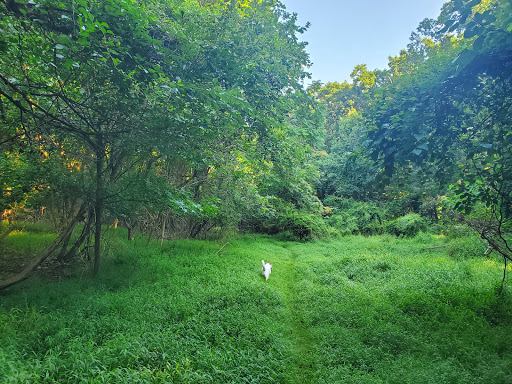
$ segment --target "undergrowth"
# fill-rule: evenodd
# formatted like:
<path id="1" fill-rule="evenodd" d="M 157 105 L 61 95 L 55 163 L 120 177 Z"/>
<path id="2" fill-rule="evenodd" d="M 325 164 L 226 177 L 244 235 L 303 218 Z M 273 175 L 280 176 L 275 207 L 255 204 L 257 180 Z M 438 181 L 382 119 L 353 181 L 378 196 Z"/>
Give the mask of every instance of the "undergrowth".
<path id="1" fill-rule="evenodd" d="M 73 279 L 58 281 L 33 278 L 9 289 L 0 296 L 0 383 L 419 383 L 512 383 L 512 293 L 508 282 L 501 296 L 496 295 L 503 269 L 499 260 L 482 256 L 482 243 L 474 238 L 450 239 L 421 233 L 413 238 L 399 238 L 389 235 L 368 238 L 355 236 L 324 242 L 299 243 L 278 241 L 273 237 L 247 235 L 227 242 L 193 241 L 151 242 L 147 247 L 144 237 L 128 243 L 118 231 L 107 231 L 104 250 L 105 258 L 99 277 L 92 279 L 85 273 Z M 267 282 L 260 276 L 261 258 L 273 263 L 273 272 Z M 451 246 L 430 249 L 450 241 Z"/>

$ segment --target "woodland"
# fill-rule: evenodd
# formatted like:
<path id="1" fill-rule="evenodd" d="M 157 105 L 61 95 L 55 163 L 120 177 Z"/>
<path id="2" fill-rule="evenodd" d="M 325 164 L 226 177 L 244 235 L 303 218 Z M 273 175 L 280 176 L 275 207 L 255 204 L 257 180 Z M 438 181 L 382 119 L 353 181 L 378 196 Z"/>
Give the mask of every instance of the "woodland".
<path id="1" fill-rule="evenodd" d="M 412 236 L 423 230 L 439 231 L 455 222 L 471 226 L 506 263 L 512 256 L 506 237 L 510 230 L 512 183 L 511 91 L 512 23 L 510 2 L 503 0 L 448 1 L 437 19 L 425 19 L 411 35 L 409 44 L 395 57 L 390 57 L 388 69 L 369 71 L 364 63 L 355 67 L 350 82 L 303 85 L 309 63 L 307 44 L 297 39 L 305 30 L 279 1 L 176 0 L 145 2 L 123 0 L 62 2 L 51 0 L 20 2 L 6 0 L 1 3 L 0 74 L 0 165 L 2 238 L 28 222 L 45 222 L 59 233 L 55 241 L 18 274 L 0 284 L 3 288 L 20 281 L 49 256 L 64 261 L 89 258 L 94 275 L 100 270 L 102 232 L 106 225 L 127 227 L 129 240 L 137 232 L 158 239 L 203 238 L 237 231 L 280 235 L 293 241 L 352 234 Z"/>
<path id="2" fill-rule="evenodd" d="M 308 84 L 310 59 L 301 35 L 306 30 L 279 0 L 0 0 L 0 12 L 0 382 L 4 383 L 342 383 L 510 383 L 512 379 L 512 292 L 507 279 L 512 254 L 512 3 L 507 0 L 450 0 L 445 3 L 437 19 L 425 19 L 411 35 L 409 44 L 382 69 L 371 70 L 363 63 L 354 67 L 350 81 Z M 259 279 L 262 258 L 275 264 L 269 280 Z"/>

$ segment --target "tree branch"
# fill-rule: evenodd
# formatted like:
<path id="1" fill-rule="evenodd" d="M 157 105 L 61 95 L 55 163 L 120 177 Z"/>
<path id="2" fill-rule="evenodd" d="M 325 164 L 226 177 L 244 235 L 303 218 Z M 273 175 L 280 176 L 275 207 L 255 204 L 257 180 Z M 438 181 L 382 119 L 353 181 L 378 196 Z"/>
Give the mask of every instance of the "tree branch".
<path id="1" fill-rule="evenodd" d="M 0 282 L 0 290 L 2 290 L 18 283 L 28 278 L 32 272 L 36 268 L 53 253 L 66 238 L 68 236 L 71 234 L 76 225 L 82 218 L 86 208 L 83 204 L 76 215 L 60 234 L 49 247 L 42 252 L 39 256 L 28 265 L 19 273 L 15 276 L 9 279 Z"/>

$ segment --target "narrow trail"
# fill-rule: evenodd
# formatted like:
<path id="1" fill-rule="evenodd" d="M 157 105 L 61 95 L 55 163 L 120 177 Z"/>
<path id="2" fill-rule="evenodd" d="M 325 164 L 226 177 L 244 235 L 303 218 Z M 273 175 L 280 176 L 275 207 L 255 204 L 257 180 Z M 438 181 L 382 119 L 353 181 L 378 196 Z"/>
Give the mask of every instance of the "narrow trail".
<path id="1" fill-rule="evenodd" d="M 293 355 L 296 360 L 296 368 L 293 374 L 293 383 L 307 384 L 314 383 L 314 370 L 315 360 L 312 348 L 314 344 L 312 336 L 308 328 L 304 324 L 300 299 L 297 295 L 297 287 L 299 272 L 299 266 L 296 261 L 297 256 L 290 250 L 286 248 L 287 253 L 283 255 L 279 261 L 279 273 L 283 280 L 282 288 L 284 293 L 291 326 L 291 332 L 290 337 L 293 347 Z"/>

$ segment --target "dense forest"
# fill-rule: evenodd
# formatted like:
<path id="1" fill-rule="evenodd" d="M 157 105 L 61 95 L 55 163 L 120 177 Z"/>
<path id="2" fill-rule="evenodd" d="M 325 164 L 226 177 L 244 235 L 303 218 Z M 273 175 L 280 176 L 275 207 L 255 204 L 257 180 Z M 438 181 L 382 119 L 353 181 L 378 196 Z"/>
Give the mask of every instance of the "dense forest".
<path id="1" fill-rule="evenodd" d="M 282 239 L 305 240 L 351 234 L 412 236 L 422 231 L 442 232 L 449 223 L 463 223 L 475 230 L 507 262 L 512 256 L 507 236 L 511 228 L 512 170 L 512 5 L 506 0 L 447 1 L 437 19 L 425 19 L 411 36 L 409 45 L 389 61 L 389 68 L 370 71 L 364 63 L 355 67 L 350 82 L 303 85 L 310 64 L 306 44 L 298 39 L 305 30 L 278 0 L 173 0 L 142 2 L 134 0 L 32 0 L 26 1 L 5 0 L 0 3 L 0 178 L 3 239 L 23 222 L 46 222 L 56 227 L 60 235 L 23 270 L 0 284 L 4 288 L 26 278 L 32 269 L 51 256 L 67 263 L 87 255 L 96 274 L 101 266 L 102 236 L 107 226 L 125 226 L 130 240 L 136 232 L 157 239 L 206 238 L 238 231 L 280 235 Z"/>

